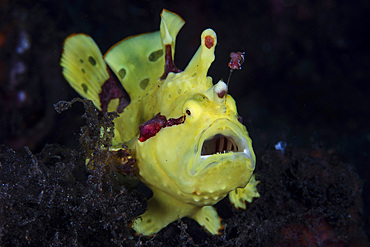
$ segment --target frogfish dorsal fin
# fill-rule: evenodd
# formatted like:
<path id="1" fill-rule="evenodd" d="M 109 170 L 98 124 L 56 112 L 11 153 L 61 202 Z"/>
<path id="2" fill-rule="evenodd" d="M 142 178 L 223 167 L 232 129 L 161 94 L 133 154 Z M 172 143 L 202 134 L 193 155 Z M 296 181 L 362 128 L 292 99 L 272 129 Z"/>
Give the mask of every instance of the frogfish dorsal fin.
<path id="1" fill-rule="evenodd" d="M 196 53 L 191 60 L 185 70 L 184 73 L 188 74 L 193 77 L 197 77 L 201 80 L 207 76 L 207 73 L 211 65 L 215 58 L 214 51 L 215 51 L 215 47 L 217 43 L 217 38 L 216 33 L 210 28 L 203 31 L 201 35 L 201 44 Z"/>
<path id="2" fill-rule="evenodd" d="M 174 55 L 176 37 L 179 31 L 185 22 L 181 17 L 176 14 L 166 10 L 162 10 L 161 31 L 158 31 L 130 37 L 127 38 L 118 43 L 114 46 L 105 54 L 104 58 L 109 66 L 117 76 L 120 81 L 132 100 L 143 94 L 148 86 L 159 78 L 160 78 L 164 71 L 165 59 L 165 53 L 161 38 L 161 32 L 163 33 L 163 28 L 166 27 L 172 38 L 172 55 Z"/>
<path id="3" fill-rule="evenodd" d="M 91 37 L 85 34 L 73 34 L 68 36 L 64 43 L 63 54 L 61 60 L 61 65 L 63 68 L 63 75 L 72 87 L 83 97 L 92 100 L 95 106 L 101 111 L 101 105 L 99 95 L 102 85 L 108 80 L 110 76 L 107 70 L 107 66 L 98 47 Z"/>

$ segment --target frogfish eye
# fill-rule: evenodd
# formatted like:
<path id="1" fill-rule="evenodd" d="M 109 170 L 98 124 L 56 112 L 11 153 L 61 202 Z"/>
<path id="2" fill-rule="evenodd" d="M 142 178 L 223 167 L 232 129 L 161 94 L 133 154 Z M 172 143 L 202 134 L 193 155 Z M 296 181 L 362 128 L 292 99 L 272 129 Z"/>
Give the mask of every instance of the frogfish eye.
<path id="1" fill-rule="evenodd" d="M 190 116 L 191 114 L 190 110 L 186 110 L 186 114 Z"/>

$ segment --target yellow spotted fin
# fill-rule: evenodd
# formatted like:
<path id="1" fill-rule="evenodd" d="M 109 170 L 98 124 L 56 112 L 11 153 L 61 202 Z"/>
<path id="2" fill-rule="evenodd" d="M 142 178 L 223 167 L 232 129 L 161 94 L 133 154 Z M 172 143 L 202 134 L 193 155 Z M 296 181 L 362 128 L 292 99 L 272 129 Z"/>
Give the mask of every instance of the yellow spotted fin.
<path id="1" fill-rule="evenodd" d="M 161 38 L 161 32 L 167 31 L 170 35 L 163 34 L 163 37 L 169 37 L 172 50 L 172 59 L 174 54 L 176 37 L 179 31 L 184 24 L 184 20 L 174 13 L 169 11 L 163 11 L 161 15 L 161 26 L 167 26 L 159 31 L 129 37 L 116 44 L 105 54 L 104 59 L 116 75 L 129 95 L 131 99 L 136 99 L 145 92 L 146 88 L 150 88 L 151 84 L 161 77 L 165 64 L 165 53 Z"/>
<path id="2" fill-rule="evenodd" d="M 73 34 L 68 36 L 64 43 L 64 48 L 61 60 L 61 65 L 63 68 L 63 75 L 72 87 L 84 98 L 90 99 L 99 110 L 101 110 L 101 105 L 99 95 L 101 91 L 101 86 L 108 80 L 110 76 L 107 70 L 107 66 L 97 45 L 91 37 L 85 34 Z"/>

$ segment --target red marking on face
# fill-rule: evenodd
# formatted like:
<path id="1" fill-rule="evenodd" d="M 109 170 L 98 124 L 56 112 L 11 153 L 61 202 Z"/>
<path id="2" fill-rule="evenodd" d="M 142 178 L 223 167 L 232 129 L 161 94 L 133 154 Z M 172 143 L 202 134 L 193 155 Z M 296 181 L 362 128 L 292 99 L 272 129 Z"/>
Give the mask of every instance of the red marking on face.
<path id="1" fill-rule="evenodd" d="M 139 141 L 142 142 L 156 135 L 160 130 L 162 128 L 165 126 L 166 122 L 167 121 L 165 116 L 159 113 L 143 124 L 142 123 L 139 127 L 140 134 Z"/>
<path id="2" fill-rule="evenodd" d="M 171 118 L 167 120 L 165 128 L 166 127 L 170 127 L 174 125 L 178 125 L 184 123 L 185 119 L 185 115 L 183 116 L 182 116 L 178 118 Z"/>
<path id="3" fill-rule="evenodd" d="M 241 68 L 241 66 L 244 61 L 244 52 L 231 52 L 230 55 L 231 60 L 230 61 L 228 65 L 233 71 L 235 69 L 240 70 Z"/>
<path id="4" fill-rule="evenodd" d="M 124 93 L 118 86 L 115 80 L 109 70 L 108 71 L 108 72 L 110 76 L 104 83 L 101 87 L 102 91 L 99 94 L 101 110 L 104 113 L 106 113 L 108 109 L 107 109 L 109 104 L 112 99 L 118 98 L 119 100 L 119 104 L 116 109 L 117 113 L 122 113 L 124 108 L 129 104 L 129 102 L 126 98 Z"/>
<path id="5" fill-rule="evenodd" d="M 154 136 L 163 128 L 184 123 L 185 119 L 185 115 L 178 118 L 171 118 L 167 120 L 165 116 L 159 113 L 145 123 L 144 123 L 139 126 L 139 130 L 140 134 L 139 139 L 140 142 L 143 142 L 150 138 Z"/>
<path id="6" fill-rule="evenodd" d="M 209 49 L 213 47 L 215 43 L 215 41 L 213 37 L 209 35 L 208 34 L 205 38 L 205 46 Z"/>

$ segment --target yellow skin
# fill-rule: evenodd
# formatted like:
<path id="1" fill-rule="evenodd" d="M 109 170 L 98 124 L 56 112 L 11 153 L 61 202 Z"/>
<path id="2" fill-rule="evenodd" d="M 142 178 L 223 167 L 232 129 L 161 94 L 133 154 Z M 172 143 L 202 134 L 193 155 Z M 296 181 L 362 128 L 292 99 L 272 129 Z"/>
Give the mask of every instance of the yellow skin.
<path id="1" fill-rule="evenodd" d="M 126 142 L 136 157 L 140 180 L 153 191 L 153 197 L 149 200 L 147 211 L 133 221 L 132 227 L 141 235 L 151 235 L 159 231 L 170 223 L 183 217 L 191 217 L 212 234 L 218 234 L 222 228 L 221 221 L 213 205 L 229 194 L 230 200 L 236 208 L 246 208 L 245 201 L 252 202 L 253 198 L 259 197 L 256 187 L 258 183 L 254 177 L 255 157 L 247 130 L 239 121 L 234 99 L 228 94 L 219 94 L 228 90 L 226 84 L 221 81 L 213 85 L 212 78 L 207 76 L 208 69 L 214 60 L 214 51 L 217 41 L 216 33 L 211 29 L 206 29 L 201 36 L 201 45 L 185 70 L 180 73 L 169 73 L 165 79 L 160 79 L 164 72 L 166 46 L 171 45 L 172 59 L 175 48 L 175 39 L 184 22 L 179 16 L 171 12 L 163 10 L 160 31 L 131 37 L 120 42 L 110 49 L 103 58 L 99 49 L 95 43 L 89 36 L 82 34 L 72 35 L 66 39 L 61 62 L 65 78 L 80 95 L 93 101 L 97 108 L 101 109 L 99 94 L 104 83 L 109 77 L 106 67 L 108 64 L 130 96 L 131 102 L 115 121 L 115 137 L 112 144 L 112 149 L 118 149 Z M 163 128 L 154 136 L 144 141 L 139 141 L 139 125 L 154 117 L 158 112 L 168 119 L 185 116 L 184 123 Z M 118 104 L 118 99 L 113 99 L 108 106 L 108 111 L 114 111 Z"/>

